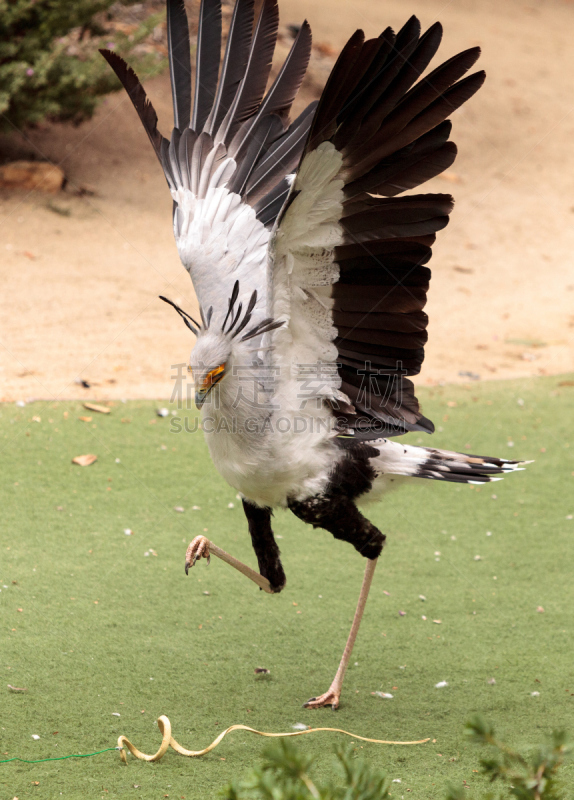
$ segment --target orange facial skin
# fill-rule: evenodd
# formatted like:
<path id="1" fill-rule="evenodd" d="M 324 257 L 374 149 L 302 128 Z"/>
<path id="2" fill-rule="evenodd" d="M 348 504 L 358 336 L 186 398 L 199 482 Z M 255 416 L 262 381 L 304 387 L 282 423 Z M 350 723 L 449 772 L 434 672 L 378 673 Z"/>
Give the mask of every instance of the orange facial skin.
<path id="1" fill-rule="evenodd" d="M 210 371 L 206 376 L 202 383 L 201 388 L 203 391 L 207 391 L 219 380 L 221 375 L 224 371 L 226 365 L 221 365 L 216 368 Z"/>

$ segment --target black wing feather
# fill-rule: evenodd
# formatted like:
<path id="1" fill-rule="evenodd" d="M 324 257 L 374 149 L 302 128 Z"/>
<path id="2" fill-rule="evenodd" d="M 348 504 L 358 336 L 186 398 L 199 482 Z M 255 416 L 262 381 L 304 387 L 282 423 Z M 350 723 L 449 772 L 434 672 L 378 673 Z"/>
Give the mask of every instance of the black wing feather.
<path id="1" fill-rule="evenodd" d="M 161 148 L 163 137 L 157 127 L 158 117 L 141 84 L 135 72 L 128 66 L 124 60 L 115 53 L 106 49 L 98 50 L 114 71 L 129 96 L 132 103 L 139 116 L 143 126 L 161 163 Z"/>
<path id="2" fill-rule="evenodd" d="M 254 16 L 254 0 L 237 0 L 235 5 L 231 23 L 216 96 L 214 103 L 205 127 L 206 131 L 212 135 L 219 127 L 231 105 L 244 75 L 249 54 Z"/>
<path id="3" fill-rule="evenodd" d="M 167 0 L 167 29 L 169 62 L 174 114 L 174 125 L 181 131 L 189 125 L 191 110 L 191 69 L 189 32 L 184 0 Z"/>
<path id="4" fill-rule="evenodd" d="M 194 102 L 191 126 L 197 132 L 202 131 L 214 104 L 217 88 L 220 61 L 221 41 L 221 0 L 202 0 L 198 28 Z"/>
<path id="5" fill-rule="evenodd" d="M 216 141 L 224 141 L 228 146 L 242 123 L 258 111 L 264 94 L 271 67 L 277 36 L 279 18 L 278 13 L 277 0 L 264 0 L 251 46 L 244 76 L 232 104 L 216 134 Z"/>
<path id="6" fill-rule="evenodd" d="M 433 425 L 421 413 L 412 382 L 405 376 L 419 373 L 424 356 L 428 319 L 424 311 L 431 273 L 427 266 L 437 231 L 447 225 L 453 202 L 449 195 L 428 194 L 396 197 L 402 192 L 420 185 L 453 164 L 457 147 L 448 141 L 452 125 L 446 118 L 478 89 L 485 77 L 482 71 L 461 80 L 480 54 L 477 47 L 458 54 L 421 79 L 441 41 L 442 28 L 437 22 L 421 37 L 419 21 L 413 16 L 396 36 L 388 29 L 376 40 L 363 41 L 362 31 L 357 31 L 345 47 L 332 72 L 318 106 L 304 153 L 329 140 L 343 156 L 343 209 L 340 220 L 342 241 L 333 254 L 340 273 L 332 289 L 332 319 L 335 327 L 341 389 L 351 400 L 339 409 L 332 406 L 340 430 L 360 441 L 417 430 L 433 432 Z"/>

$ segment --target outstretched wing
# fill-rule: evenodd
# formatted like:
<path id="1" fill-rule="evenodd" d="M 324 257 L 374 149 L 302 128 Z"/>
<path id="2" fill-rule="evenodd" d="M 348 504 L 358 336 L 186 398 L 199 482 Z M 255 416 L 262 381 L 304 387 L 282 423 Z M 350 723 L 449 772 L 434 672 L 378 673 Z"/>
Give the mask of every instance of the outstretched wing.
<path id="1" fill-rule="evenodd" d="M 202 0 L 199 16 L 193 108 L 189 32 L 183 0 L 167 0 L 168 43 L 175 126 L 168 141 L 157 129 L 157 116 L 134 72 L 113 51 L 101 51 L 129 94 L 163 168 L 174 202 L 174 232 L 181 260 L 190 273 L 201 307 L 207 310 L 212 305 L 216 315 L 225 315 L 235 282 L 239 280 L 239 300 L 245 308 L 255 288 L 258 292 L 257 311 L 264 313 L 267 307 L 268 266 L 267 249 L 271 229 L 290 189 L 290 175 L 298 165 L 317 104 L 311 104 L 293 123 L 289 121 L 290 109 L 307 68 L 311 47 L 311 31 L 305 21 L 280 72 L 266 93 L 278 31 L 278 0 L 264 0 L 254 29 L 254 0 L 236 0 L 226 47 L 221 66 L 221 0 Z"/>
<path id="2" fill-rule="evenodd" d="M 295 380 L 304 381 L 307 395 L 332 406 L 339 431 L 358 439 L 371 439 L 417 430 L 434 431 L 431 421 L 422 416 L 409 376 L 420 372 L 427 335 L 427 316 L 423 311 L 431 273 L 427 266 L 437 231 L 445 227 L 454 202 L 448 194 L 399 194 L 414 188 L 448 168 L 454 162 L 456 146 L 448 140 L 452 125 L 446 118 L 477 91 L 485 79 L 482 71 L 463 78 L 480 54 L 479 47 L 461 52 L 419 80 L 438 48 L 443 30 L 438 22 L 421 36 L 420 23 L 413 16 L 396 35 L 388 28 L 376 39 L 365 41 L 362 31 L 357 31 L 344 48 L 330 76 L 317 109 L 299 170 L 270 246 L 270 260 L 274 266 L 270 315 L 288 324 L 274 333 L 277 363 L 288 369 Z"/>

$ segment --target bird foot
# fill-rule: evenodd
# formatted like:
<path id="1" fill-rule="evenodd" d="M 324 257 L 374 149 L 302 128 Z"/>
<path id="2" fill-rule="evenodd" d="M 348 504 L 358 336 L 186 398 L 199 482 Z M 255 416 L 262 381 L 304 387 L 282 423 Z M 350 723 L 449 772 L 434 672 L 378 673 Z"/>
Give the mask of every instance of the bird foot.
<path id="1" fill-rule="evenodd" d="M 204 536 L 201 535 L 194 538 L 190 544 L 186 552 L 185 571 L 188 575 L 189 568 L 194 566 L 197 560 L 203 557 L 207 559 L 208 565 L 210 562 L 209 540 Z"/>
<path id="2" fill-rule="evenodd" d="M 331 687 L 327 692 L 317 697 L 313 697 L 303 704 L 303 708 L 317 708 L 330 705 L 333 710 L 337 710 L 339 705 L 340 695 L 340 689 L 338 690 Z"/>

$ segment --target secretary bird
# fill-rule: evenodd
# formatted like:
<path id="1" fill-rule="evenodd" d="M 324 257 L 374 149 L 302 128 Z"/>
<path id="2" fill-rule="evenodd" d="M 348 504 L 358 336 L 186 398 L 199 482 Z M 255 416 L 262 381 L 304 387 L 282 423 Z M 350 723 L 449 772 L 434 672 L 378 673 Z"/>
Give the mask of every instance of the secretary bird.
<path id="1" fill-rule="evenodd" d="M 192 280 L 200 308 L 200 323 L 168 299 L 197 338 L 189 361 L 209 451 L 219 473 L 240 493 L 259 569 L 259 574 L 198 535 L 186 553 L 186 570 L 211 551 L 228 561 L 270 593 L 282 591 L 286 580 L 271 526 L 272 508 L 287 507 L 300 519 L 349 543 L 367 560 L 358 606 L 340 665 L 329 691 L 304 703 L 306 707 L 338 706 L 345 673 L 385 537 L 357 508 L 356 502 L 375 499 L 408 477 L 476 484 L 500 479 L 499 474 L 518 469 L 520 462 L 413 446 L 391 440 L 410 431 L 433 433 L 434 425 L 421 413 L 410 377 L 421 371 L 428 318 L 423 311 L 430 277 L 428 266 L 436 233 L 447 225 L 454 201 L 448 194 L 405 194 L 451 166 L 456 155 L 447 118 L 477 91 L 486 77 L 482 71 L 463 77 L 480 56 L 478 46 L 464 51 L 421 78 L 441 42 L 442 28 L 437 21 L 422 35 L 419 21 L 412 16 L 396 35 L 389 27 L 379 37 L 365 41 L 363 31 L 356 31 L 342 50 L 318 103 L 311 103 L 292 123 L 289 111 L 306 72 L 311 50 L 311 29 L 305 20 L 274 82 L 266 92 L 278 30 L 278 0 L 264 0 L 254 25 L 254 0 L 237 0 L 221 65 L 221 0 L 202 0 L 199 14 L 193 111 L 189 29 L 183 0 L 167 0 L 168 48 L 175 123 L 169 140 L 158 131 L 156 114 L 133 70 L 113 51 L 101 51 L 127 91 L 163 168 L 173 200 L 173 225 L 179 255 Z"/>

